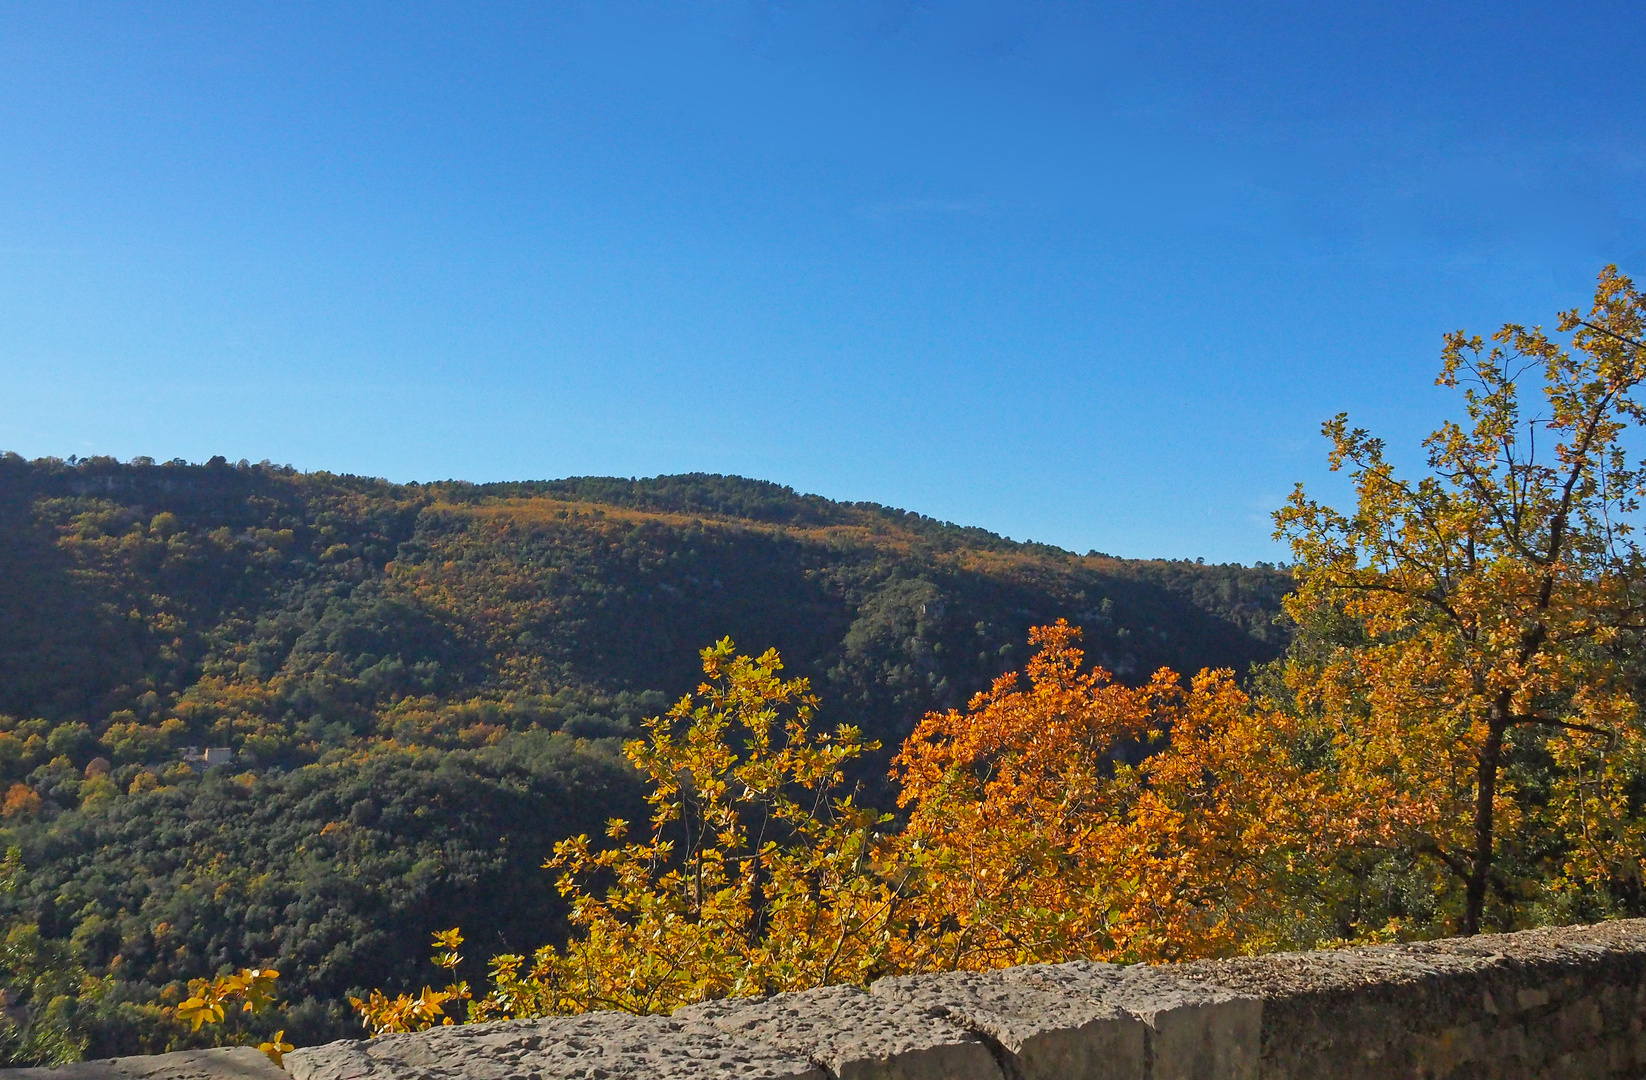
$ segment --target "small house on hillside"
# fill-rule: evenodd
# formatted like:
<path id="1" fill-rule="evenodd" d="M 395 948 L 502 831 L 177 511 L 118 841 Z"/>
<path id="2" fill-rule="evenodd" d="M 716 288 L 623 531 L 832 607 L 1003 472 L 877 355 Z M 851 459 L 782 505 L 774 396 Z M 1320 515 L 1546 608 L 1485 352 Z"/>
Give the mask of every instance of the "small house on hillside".
<path id="1" fill-rule="evenodd" d="M 182 757 L 184 762 L 198 772 L 203 772 L 211 767 L 230 764 L 235 760 L 235 752 L 230 748 L 207 748 L 203 750 L 199 747 L 190 746 L 184 748 Z"/>

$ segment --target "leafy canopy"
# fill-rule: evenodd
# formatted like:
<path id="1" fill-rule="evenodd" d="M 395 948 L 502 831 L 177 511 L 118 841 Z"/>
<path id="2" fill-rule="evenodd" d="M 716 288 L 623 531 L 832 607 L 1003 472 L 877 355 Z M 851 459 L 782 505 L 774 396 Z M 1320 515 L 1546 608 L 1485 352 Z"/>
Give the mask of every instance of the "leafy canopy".
<path id="1" fill-rule="evenodd" d="M 1488 921 L 1511 928 L 1525 907 L 1586 893 L 1592 914 L 1639 893 L 1646 828 L 1639 811 L 1646 764 L 1636 693 L 1646 590 L 1637 527 L 1645 475 L 1637 464 L 1646 372 L 1646 300 L 1611 267 L 1602 273 L 1591 310 L 1563 312 L 1557 326 L 1571 341 L 1563 346 L 1539 328 L 1506 325 L 1487 343 L 1459 332 L 1447 336 L 1439 384 L 1462 388 L 1468 421 L 1444 424 L 1425 440 L 1427 474 L 1407 479 L 1386 459 L 1384 443 L 1340 416 L 1325 424 L 1334 469 L 1348 468 L 1357 498 L 1352 514 L 1323 506 L 1298 489 L 1276 517 L 1279 535 L 1291 540 L 1297 585 L 1285 608 L 1305 632 L 1285 669 L 1285 684 L 1328 748 L 1341 843 L 1364 854 L 1359 871 L 1395 856 L 1423 875 L 1442 924 L 1473 934 Z M 1522 403 L 1528 381 L 1541 390 L 1535 411 Z"/>
<path id="2" fill-rule="evenodd" d="M 1027 665 L 1027 687 L 1013 673 L 999 678 L 964 711 L 928 714 L 895 759 L 909 820 L 898 846 L 917 870 L 916 926 L 907 964 L 911 969 L 985 968 L 1073 958 L 1159 960 L 1228 952 L 1273 940 L 1274 854 L 1307 833 L 1293 810 L 1302 779 L 1269 735 L 1280 718 L 1255 708 L 1227 671 L 1204 671 L 1187 686 L 1164 668 L 1139 688 L 1119 684 L 1102 667 L 1081 671 L 1080 629 L 1062 622 L 1030 631 L 1038 650 Z"/>

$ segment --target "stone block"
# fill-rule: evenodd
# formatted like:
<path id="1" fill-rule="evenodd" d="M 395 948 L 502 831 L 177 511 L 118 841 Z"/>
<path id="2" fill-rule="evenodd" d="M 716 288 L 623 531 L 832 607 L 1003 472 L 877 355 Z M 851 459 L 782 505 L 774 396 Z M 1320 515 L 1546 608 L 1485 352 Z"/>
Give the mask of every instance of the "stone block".
<path id="1" fill-rule="evenodd" d="M 418 1033 L 383 1036 L 369 1041 L 346 1041 L 296 1050 L 284 1057 L 291 1080 L 538 1080 L 568 1080 L 598 1077 L 607 1080 L 828 1080 L 812 1062 L 763 1042 L 738 1038 L 702 1025 L 687 1025 L 663 1017 L 601 1012 L 572 1016 L 441 1027 Z"/>
<path id="2" fill-rule="evenodd" d="M 1053 965 L 1031 965 L 1005 970 L 1006 979 L 1116 1007 L 1141 1021 L 1145 1028 L 1146 1076 L 1154 1080 L 1257 1080 L 1262 1046 L 1263 999 L 1205 982 L 1178 977 L 1171 968 L 1146 965 L 1116 965 L 1085 961 Z"/>
<path id="3" fill-rule="evenodd" d="M 937 1008 L 903 1000 L 874 996 L 850 987 L 829 987 L 759 999 L 736 999 L 691 1005 L 674 1013 L 676 1021 L 707 1025 L 740 1038 L 757 1040 L 820 1064 L 839 1080 L 1006 1080 L 990 1048 L 978 1036 L 954 1024 Z"/>
<path id="4" fill-rule="evenodd" d="M 1513 994 L 1508 987 L 1494 986 L 1469 977 L 1474 961 L 1441 959 L 1437 963 L 1390 948 L 1284 953 L 1180 965 L 1178 975 L 1262 998 L 1264 1076 L 1276 1080 L 1308 1080 L 1324 1074 L 1339 1080 L 1369 1080 L 1396 1075 L 1421 1075 L 1424 1062 L 1456 1069 L 1471 1060 L 1480 1036 L 1472 1022 L 1513 1005 Z"/>
<path id="5" fill-rule="evenodd" d="M 1594 928 L 1565 928 L 1467 939 L 1246 957 L 1181 965 L 1177 973 L 1264 998 L 1263 1075 L 1274 1080 L 1309 1080 L 1325 1074 L 1340 1080 L 1378 1080 L 1391 1075 L 1510 1078 L 1638 1075 L 1641 1057 L 1629 1020 L 1640 1013 L 1625 988 L 1639 985 L 1646 966 L 1637 928 L 1610 924 Z M 1591 934 L 1607 939 L 1608 948 L 1596 948 Z"/>
<path id="6" fill-rule="evenodd" d="M 999 972 L 958 972 L 878 980 L 870 989 L 872 995 L 930 1009 L 993 1044 L 1004 1058 L 1005 1070 L 1017 1080 L 1137 1080 L 1145 1076 L 1145 1027 L 1141 1021 L 1118 1007 L 1081 995 L 1049 990 L 1025 981 L 1009 979 Z"/>
<path id="7" fill-rule="evenodd" d="M 232 1047 L 175 1052 L 159 1055 L 101 1059 L 53 1067 L 0 1070 L 2 1080 L 289 1080 L 288 1075 L 262 1052 L 250 1047 Z"/>

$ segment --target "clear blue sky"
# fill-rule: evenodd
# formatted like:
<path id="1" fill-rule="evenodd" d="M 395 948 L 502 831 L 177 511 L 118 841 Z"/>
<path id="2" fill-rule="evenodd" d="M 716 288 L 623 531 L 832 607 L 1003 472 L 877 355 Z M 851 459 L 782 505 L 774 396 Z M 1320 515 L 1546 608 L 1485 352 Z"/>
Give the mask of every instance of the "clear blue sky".
<path id="1" fill-rule="evenodd" d="M 1281 557 L 1266 516 L 1297 479 L 1329 492 L 1318 423 L 1341 409 L 1408 447 L 1450 407 L 1431 383 L 1443 330 L 1542 320 L 1584 299 L 1605 261 L 1646 278 L 1646 9 L 1637 3 L 1188 4 L 606 3 L 575 4 L 5 4 L 0 20 L 0 446 L 34 455 L 225 456 L 410 480 L 715 471 L 767 478 L 836 498 L 873 500 L 1084 551 L 1248 561 Z"/>

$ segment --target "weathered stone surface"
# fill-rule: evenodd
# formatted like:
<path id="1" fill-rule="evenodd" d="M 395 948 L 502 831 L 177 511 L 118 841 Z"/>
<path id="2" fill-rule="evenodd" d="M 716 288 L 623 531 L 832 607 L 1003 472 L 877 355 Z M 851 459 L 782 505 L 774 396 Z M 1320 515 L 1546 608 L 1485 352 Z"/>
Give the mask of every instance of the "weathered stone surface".
<path id="1" fill-rule="evenodd" d="M 1281 954 L 1181 965 L 1180 975 L 1263 996 L 1262 1077 L 1278 1080 L 1301 1080 L 1330 1074 L 1335 1080 L 1379 1080 L 1391 1076 L 1421 1076 L 1447 1080 L 1527 1080 L 1533 1078 L 1599 1080 L 1646 1076 L 1646 920 L 1623 920 L 1599 925 L 1326 952 Z"/>
<path id="2" fill-rule="evenodd" d="M 262 1052 L 250 1047 L 224 1048 L 183 1051 L 159 1055 L 101 1059 L 48 1068 L 0 1069 L 2 1080 L 289 1080 L 288 1076 Z"/>
<path id="3" fill-rule="evenodd" d="M 826 1080 L 824 1073 L 809 1061 L 765 1043 L 741 1039 L 703 1025 L 689 1025 L 661 1017 L 611 1013 L 434 1028 L 417 1034 L 390 1035 L 367 1041 L 347 1041 L 293 1051 L 284 1060 L 294 1080 L 571 1080 L 576 1077 L 609 1080 L 684 1080 L 691 1078 L 734 1080 Z"/>
<path id="4" fill-rule="evenodd" d="M 873 996 L 906 1002 L 933 1011 L 992 1042 L 1006 1057 L 1006 1070 L 1022 1080 L 1137 1080 L 1145 1075 L 1145 1028 L 1141 1021 L 1117 1007 L 1076 994 L 1050 990 L 996 973 L 955 972 L 935 975 L 885 978 L 870 987 Z"/>
<path id="5" fill-rule="evenodd" d="M 881 980 L 867 994 L 847 987 L 691 1006 L 667 1018 L 608 1013 L 461 1027 L 300 1049 L 285 1058 L 293 1080 L 672 1080 L 691 1076 L 735 1080 L 1337 1080 L 1620 1080 L 1646 1077 L 1646 919 L 1498 936 L 1159 966 L 1118 966 L 1086 962 Z M 62 1068 L 0 1071 L 0 1080 L 286 1080 L 257 1050 L 240 1048 L 90 1062 Z"/>
<path id="6" fill-rule="evenodd" d="M 839 1080 L 1004 1080 L 991 1049 L 981 1039 L 951 1022 L 936 1008 L 907 1001 L 876 997 L 849 987 L 829 987 L 759 999 L 738 999 L 694 1005 L 675 1012 L 675 1020 L 707 1024 L 733 1035 L 759 1040 L 822 1065 Z"/>
<path id="7" fill-rule="evenodd" d="M 1146 1073 L 1150 1080 L 1256 1080 L 1259 1074 L 1263 1009 L 1263 999 L 1206 981 L 1181 978 L 1171 967 L 1143 965 L 1122 966 L 1085 961 L 1054 965 L 1032 965 L 1005 970 L 1005 979 L 1090 1000 L 1123 1010 L 1145 1025 Z"/>

